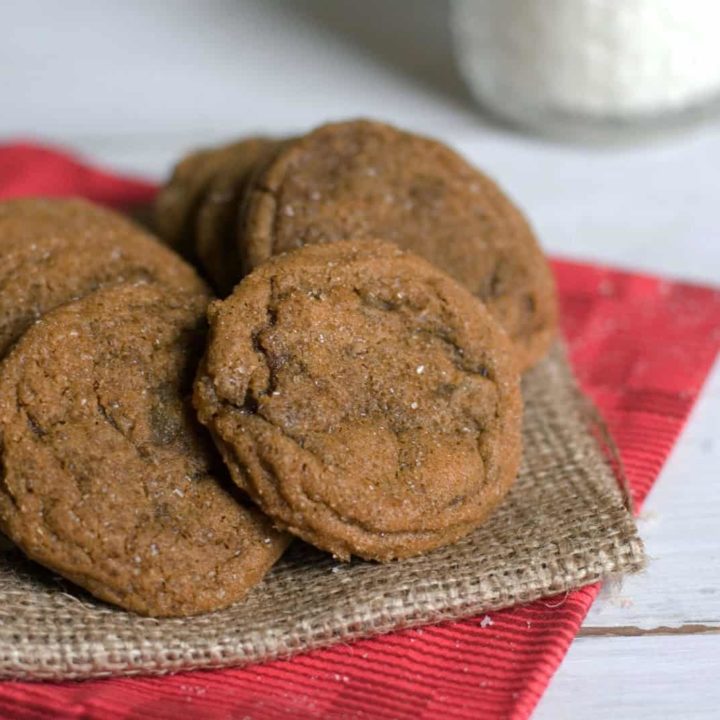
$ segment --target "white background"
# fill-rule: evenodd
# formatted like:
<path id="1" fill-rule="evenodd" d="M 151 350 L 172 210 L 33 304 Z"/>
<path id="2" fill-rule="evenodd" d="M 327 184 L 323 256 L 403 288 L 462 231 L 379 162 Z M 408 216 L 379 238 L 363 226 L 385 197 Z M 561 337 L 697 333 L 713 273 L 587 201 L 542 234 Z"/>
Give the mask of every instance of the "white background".
<path id="1" fill-rule="evenodd" d="M 587 147 L 541 140 L 496 126 L 471 101 L 454 67 L 446 3 L 440 0 L 299 0 L 295 2 L 252 0 L 173 1 L 29 0 L 0 6 L 0 138 L 44 139 L 67 147 L 114 168 L 160 179 L 179 155 L 189 148 L 252 132 L 279 133 L 302 131 L 329 119 L 357 116 L 377 117 L 442 138 L 499 179 L 529 214 L 547 250 L 558 255 L 601 262 L 714 284 L 720 283 L 720 121 L 638 143 Z M 652 561 L 646 573 L 604 592 L 538 708 L 536 718 L 711 718 L 720 716 L 720 596 L 720 369 L 716 367 L 688 426 L 645 507 L 641 528 Z"/>

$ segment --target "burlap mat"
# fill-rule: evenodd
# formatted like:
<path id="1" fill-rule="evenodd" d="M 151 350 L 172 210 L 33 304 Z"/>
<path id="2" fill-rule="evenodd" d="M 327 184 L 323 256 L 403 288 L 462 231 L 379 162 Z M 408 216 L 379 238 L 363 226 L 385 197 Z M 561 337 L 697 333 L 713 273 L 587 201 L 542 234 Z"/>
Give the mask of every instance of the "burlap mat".
<path id="1" fill-rule="evenodd" d="M 485 525 L 460 543 L 425 556 L 384 566 L 360 561 L 345 565 L 298 542 L 247 599 L 231 609 L 196 618 L 163 620 L 141 618 L 100 603 L 65 582 L 21 559 L 14 551 L 0 555 L 0 677 L 24 679 L 68 679 L 144 673 L 158 674 L 188 669 L 238 665 L 270 659 L 341 641 L 449 618 L 459 618 L 561 592 L 615 574 L 635 571 L 643 567 L 643 548 L 616 477 L 604 454 L 597 423 L 578 390 L 560 347 L 525 379 L 524 461 L 520 479 L 508 498 Z"/>

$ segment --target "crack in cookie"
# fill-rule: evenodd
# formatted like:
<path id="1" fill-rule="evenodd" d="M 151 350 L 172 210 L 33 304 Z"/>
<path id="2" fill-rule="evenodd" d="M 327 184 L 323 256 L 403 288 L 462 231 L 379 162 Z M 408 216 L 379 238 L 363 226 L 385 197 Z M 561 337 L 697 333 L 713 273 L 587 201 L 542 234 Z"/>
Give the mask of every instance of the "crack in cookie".
<path id="1" fill-rule="evenodd" d="M 239 284 L 230 299 L 210 305 L 210 340 L 196 380 L 194 400 L 201 421 L 208 426 L 235 480 L 278 525 L 343 558 L 353 555 L 380 560 L 409 556 L 452 542 L 478 525 L 504 495 L 516 475 L 519 462 L 521 405 L 518 374 L 508 337 L 477 299 L 438 269 L 388 243 L 367 240 L 311 246 L 271 259 Z"/>
<path id="2" fill-rule="evenodd" d="M 239 501 L 237 488 L 229 482 L 209 438 L 196 420 L 190 400 L 194 371 L 205 337 L 207 295 L 170 290 L 158 284 L 125 284 L 103 289 L 54 310 L 27 331 L 0 365 L 0 529 L 30 557 L 101 598 L 144 615 L 181 616 L 219 609 L 239 600 L 259 581 L 285 548 L 290 538 L 276 531 L 261 513 Z"/>

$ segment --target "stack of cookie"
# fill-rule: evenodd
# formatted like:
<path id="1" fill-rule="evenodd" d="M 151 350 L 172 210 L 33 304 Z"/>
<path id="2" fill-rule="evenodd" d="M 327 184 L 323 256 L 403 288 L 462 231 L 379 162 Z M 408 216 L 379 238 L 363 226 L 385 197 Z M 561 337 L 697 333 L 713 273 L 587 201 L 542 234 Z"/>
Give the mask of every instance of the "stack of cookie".
<path id="1" fill-rule="evenodd" d="M 115 213 L 79 200 L 27 199 L 0 204 L 0 529 L 30 557 L 105 600 L 142 614 L 170 616 L 210 611 L 239 600 L 265 573 L 287 546 L 287 536 L 274 530 L 269 520 L 239 497 L 196 418 L 189 400 L 194 371 L 204 344 L 209 289 L 188 264 L 149 235 Z"/>
<path id="2" fill-rule="evenodd" d="M 156 201 L 157 232 L 171 246 L 199 265 L 222 298 L 229 293 L 239 280 L 270 257 L 302 246 L 351 239 L 382 238 L 425 258 L 480 298 L 512 339 L 520 369 L 527 369 L 545 354 L 555 333 L 557 316 L 554 286 L 550 268 L 524 216 L 498 186 L 448 147 L 436 141 L 375 122 L 359 120 L 325 125 L 303 136 L 280 141 L 255 138 L 192 154 L 180 162 Z"/>
<path id="3" fill-rule="evenodd" d="M 555 333 L 555 299 L 549 268 L 523 216 L 492 182 L 443 145 L 378 123 L 356 121 L 324 126 L 303 137 L 286 140 L 251 139 L 193 154 L 181 162 L 157 199 L 157 227 L 164 241 L 201 268 L 223 300 L 215 300 L 189 265 L 138 228 L 114 214 L 77 201 L 18 201 L 0 206 L 0 313 L 0 527 L 26 554 L 106 600 L 147 615 L 184 615 L 220 608 L 238 600 L 270 567 L 293 536 L 346 560 L 353 556 L 382 562 L 415 555 L 454 542 L 478 526 L 506 494 L 518 471 L 521 447 L 520 373 L 542 357 Z"/>

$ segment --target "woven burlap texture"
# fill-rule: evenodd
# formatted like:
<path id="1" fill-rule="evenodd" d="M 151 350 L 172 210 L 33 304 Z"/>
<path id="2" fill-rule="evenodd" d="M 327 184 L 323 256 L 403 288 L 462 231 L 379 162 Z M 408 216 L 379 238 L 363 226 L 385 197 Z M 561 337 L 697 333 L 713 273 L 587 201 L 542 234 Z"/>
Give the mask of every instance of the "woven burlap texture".
<path id="1" fill-rule="evenodd" d="M 295 543 L 262 583 L 242 602 L 227 610 L 195 618 L 162 620 L 142 618 L 98 602 L 62 580 L 21 559 L 15 550 L 0 556 L 0 677 L 24 679 L 69 679 L 145 673 L 158 674 L 190 669 L 239 665 L 266 660 L 337 642 L 451 618 L 460 618 L 558 593 L 614 575 L 640 570 L 645 557 L 626 499 L 598 438 L 601 433 L 575 383 L 561 347 L 556 347 L 549 357 L 527 375 L 523 384 L 525 402 L 523 467 L 516 486 L 487 523 L 459 543 L 418 558 L 385 565 L 356 561 L 345 565 L 301 543 Z"/>

